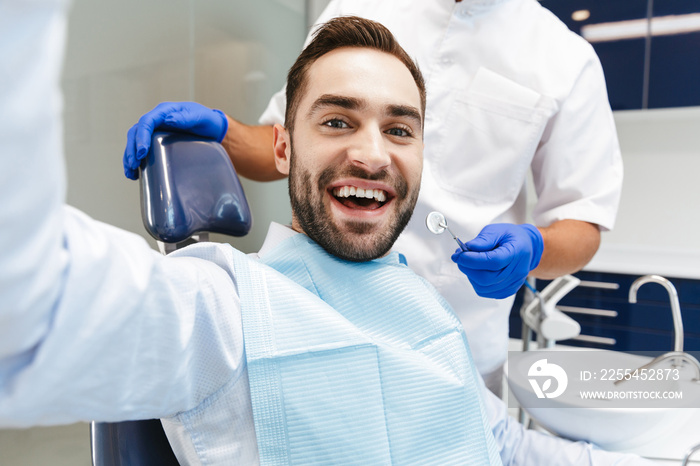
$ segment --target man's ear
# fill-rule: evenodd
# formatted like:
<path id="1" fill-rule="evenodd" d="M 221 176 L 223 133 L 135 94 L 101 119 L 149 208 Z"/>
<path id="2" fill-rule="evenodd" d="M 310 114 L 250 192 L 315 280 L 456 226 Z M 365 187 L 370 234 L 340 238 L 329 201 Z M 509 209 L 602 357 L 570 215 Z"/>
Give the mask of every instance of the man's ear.
<path id="1" fill-rule="evenodd" d="M 285 175 L 289 175 L 290 160 L 291 152 L 291 139 L 288 131 L 284 127 L 279 124 L 275 124 L 273 128 L 273 148 L 276 167 L 279 172 Z"/>

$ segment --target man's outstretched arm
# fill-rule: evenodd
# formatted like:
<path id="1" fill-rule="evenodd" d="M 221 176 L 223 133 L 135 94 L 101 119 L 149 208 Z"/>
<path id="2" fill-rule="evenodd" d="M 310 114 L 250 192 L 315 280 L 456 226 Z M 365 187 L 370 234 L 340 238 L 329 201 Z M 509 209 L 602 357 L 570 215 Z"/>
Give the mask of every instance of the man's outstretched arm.
<path id="1" fill-rule="evenodd" d="M 0 5 L 0 62 L 12 64 L 12 73 L 0 73 L 0 161 L 7 169 L 0 172 L 0 255 L 0 427 L 58 424 L 94 419 L 108 421 L 162 417 L 191 408 L 243 369 L 243 346 L 237 290 L 226 256 L 230 248 L 199 249 L 205 260 L 194 257 L 164 257 L 152 250 L 143 238 L 94 220 L 66 205 L 59 81 L 65 35 L 67 2 L 60 0 L 36 2 L 9 0 Z"/>
<path id="2" fill-rule="evenodd" d="M 584 441 L 575 442 L 534 430 L 527 429 L 513 417 L 508 415 L 507 408 L 504 402 L 486 388 L 480 379 L 481 390 L 485 408 L 492 430 L 504 466 L 527 466 L 531 465 L 546 466 L 561 466 L 565 465 L 588 466 L 651 466 L 655 463 L 635 455 L 604 451 Z"/>

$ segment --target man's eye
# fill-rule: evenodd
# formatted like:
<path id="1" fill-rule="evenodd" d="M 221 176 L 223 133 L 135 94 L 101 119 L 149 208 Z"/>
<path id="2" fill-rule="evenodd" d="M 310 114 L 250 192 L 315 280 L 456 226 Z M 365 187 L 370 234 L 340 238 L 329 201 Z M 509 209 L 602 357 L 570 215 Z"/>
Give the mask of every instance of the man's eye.
<path id="1" fill-rule="evenodd" d="M 389 134 L 393 136 L 403 137 L 407 137 L 411 136 L 411 133 L 405 129 L 401 128 L 392 128 L 387 131 L 387 134 Z"/>
<path id="2" fill-rule="evenodd" d="M 345 121 L 337 119 L 332 119 L 323 123 L 324 125 L 329 127 L 342 129 L 344 128 L 348 128 L 349 126 Z"/>

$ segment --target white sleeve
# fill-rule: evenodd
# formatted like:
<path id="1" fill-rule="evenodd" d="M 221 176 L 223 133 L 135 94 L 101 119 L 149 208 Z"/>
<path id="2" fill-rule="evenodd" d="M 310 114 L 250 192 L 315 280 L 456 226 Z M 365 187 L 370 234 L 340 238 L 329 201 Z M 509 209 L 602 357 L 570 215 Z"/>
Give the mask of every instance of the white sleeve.
<path id="1" fill-rule="evenodd" d="M 488 390 L 483 385 L 482 391 L 485 407 L 504 466 L 528 466 L 532 465 L 545 466 L 612 466 L 652 466 L 652 462 L 635 455 L 618 453 L 601 450 L 588 443 L 571 441 L 533 430 L 528 430 L 514 418 L 508 415 L 506 406 L 503 401 Z"/>
<path id="2" fill-rule="evenodd" d="M 589 44 L 583 43 L 571 53 L 578 53 L 584 63 L 569 95 L 560 103 L 560 111 L 548 122 L 540 145 L 532 161 L 532 167 L 538 201 L 533 213 L 535 224 L 546 227 L 555 221 L 565 219 L 582 220 L 597 224 L 604 230 L 613 229 L 622 187 L 622 160 L 614 121 L 608 100 L 603 71 L 597 56 Z"/>
<path id="3" fill-rule="evenodd" d="M 243 347 L 237 289 L 230 265 L 232 248 L 218 244 L 186 250 L 178 257 L 163 257 L 153 251 L 141 237 L 95 221 L 64 204 L 64 172 L 61 141 L 59 77 L 66 22 L 65 5 L 59 1 L 35 1 L 13 0 L 0 3 L 0 58 L 13 72 L 0 74 L 0 165 L 0 196 L 5 200 L 0 207 L 0 426 L 20 426 L 93 420 L 108 421 L 168 416 L 193 407 L 243 369 Z"/>
<path id="4" fill-rule="evenodd" d="M 284 125 L 285 121 L 286 99 L 286 84 L 281 90 L 274 94 L 258 121 L 262 125 L 269 125 L 280 124 Z M 306 38 L 302 49 L 306 47 L 311 40 L 313 33 L 319 25 L 326 22 L 332 18 L 342 14 L 341 0 L 332 0 L 316 20 L 314 24 L 311 28 Z"/>
<path id="5" fill-rule="evenodd" d="M 0 332 L 0 360 L 11 354 L 31 349 L 50 326 L 50 317 L 46 311 L 59 295 L 60 284 L 57 278 L 68 265 L 65 255 L 54 253 L 61 250 L 63 241 L 58 229 L 63 220 L 61 206 L 65 197 L 65 175 L 60 149 L 62 145 L 62 128 L 60 124 L 61 100 L 58 84 L 63 51 L 66 24 L 65 5 L 60 1 L 35 1 L 11 0 L 0 2 L 0 62 L 5 70 L 0 75 L 0 165 L 0 197 L 3 201 L 0 205 Z"/>

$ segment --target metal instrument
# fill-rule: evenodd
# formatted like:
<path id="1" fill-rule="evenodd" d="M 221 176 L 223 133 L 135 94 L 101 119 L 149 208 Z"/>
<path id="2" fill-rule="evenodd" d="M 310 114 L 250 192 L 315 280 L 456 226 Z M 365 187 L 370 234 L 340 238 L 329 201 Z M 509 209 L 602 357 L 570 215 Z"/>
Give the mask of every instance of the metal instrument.
<path id="1" fill-rule="evenodd" d="M 429 231 L 437 235 L 442 234 L 446 229 L 451 234 L 453 238 L 458 244 L 463 251 L 467 251 L 468 249 L 454 233 L 450 229 L 448 225 L 445 216 L 441 212 L 433 211 L 426 216 L 426 225 Z"/>

